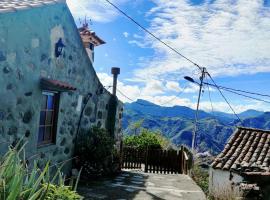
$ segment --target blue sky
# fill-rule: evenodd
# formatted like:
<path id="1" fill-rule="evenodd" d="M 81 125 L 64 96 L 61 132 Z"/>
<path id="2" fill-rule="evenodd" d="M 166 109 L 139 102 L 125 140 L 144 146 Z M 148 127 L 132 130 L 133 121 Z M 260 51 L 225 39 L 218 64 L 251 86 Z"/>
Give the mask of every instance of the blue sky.
<path id="1" fill-rule="evenodd" d="M 218 84 L 234 88 L 270 94 L 270 0 L 170 0 L 136 0 L 132 1 L 124 0 L 111 0 L 118 6 L 164 41 L 200 65 L 205 66 Z M 121 74 L 119 78 L 119 89 L 132 99 L 144 99 L 167 106 L 180 105 L 195 107 L 198 90 L 196 86 L 186 82 L 183 77 L 187 75 L 199 79 L 199 72 L 194 66 L 183 59 L 151 37 L 115 10 L 103 0 L 66 0 L 77 23 L 79 26 L 79 18 L 86 16 L 92 20 L 91 28 L 103 39 L 108 43 L 96 49 L 94 66 L 101 80 L 105 86 L 111 85 L 110 67 L 117 66 L 121 68 Z M 270 111 L 270 105 L 256 101 L 225 93 L 237 113 L 249 109 L 254 109 L 266 111 Z M 216 90 L 210 87 L 214 110 L 226 112 L 231 112 L 229 108 Z M 207 86 L 202 98 L 201 108 L 205 110 L 211 110 Z M 131 102 L 119 94 L 119 98 L 125 102 Z"/>

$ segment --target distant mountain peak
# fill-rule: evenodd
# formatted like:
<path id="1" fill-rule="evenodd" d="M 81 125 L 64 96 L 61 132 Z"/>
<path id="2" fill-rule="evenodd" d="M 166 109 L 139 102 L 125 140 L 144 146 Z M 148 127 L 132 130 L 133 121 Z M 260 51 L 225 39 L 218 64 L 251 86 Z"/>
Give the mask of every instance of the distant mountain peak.
<path id="1" fill-rule="evenodd" d="M 146 100 L 140 99 L 139 99 L 135 102 L 132 103 L 137 103 L 147 105 L 159 106 L 155 104 Z"/>

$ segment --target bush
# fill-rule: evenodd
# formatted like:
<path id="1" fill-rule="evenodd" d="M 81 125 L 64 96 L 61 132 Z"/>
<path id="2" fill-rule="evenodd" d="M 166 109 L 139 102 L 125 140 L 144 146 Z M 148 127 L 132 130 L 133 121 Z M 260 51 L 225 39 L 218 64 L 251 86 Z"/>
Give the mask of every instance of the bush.
<path id="1" fill-rule="evenodd" d="M 45 200 L 79 200 L 82 198 L 74 191 L 72 191 L 71 187 L 62 185 L 58 186 L 51 184 L 47 185 L 43 185 L 43 188 L 46 192 L 47 190 L 47 196 L 46 194 Z"/>
<path id="2" fill-rule="evenodd" d="M 199 166 L 196 163 L 193 167 L 192 172 L 192 177 L 193 179 L 203 191 L 207 196 L 209 192 L 208 193 L 209 181 L 209 176 L 208 171 L 207 171 L 203 169 Z"/>
<path id="3" fill-rule="evenodd" d="M 66 188 L 66 192 L 74 193 L 74 195 L 69 198 L 56 197 L 52 192 L 51 197 L 49 199 L 47 187 L 45 189 L 44 185 L 50 185 L 51 187 L 60 188 L 64 187 L 63 182 L 63 179 L 59 169 L 55 176 L 50 178 L 49 166 L 48 162 L 43 170 L 38 168 L 36 162 L 33 168 L 29 169 L 22 155 L 25 155 L 24 150 L 24 144 L 22 147 L 20 143 L 13 148 L 10 148 L 6 154 L 0 161 L 0 200 L 30 200 L 50 199 L 65 200 L 76 200 L 82 198 L 70 189 L 72 188 Z M 54 183 L 57 179 L 62 180 L 58 185 L 54 185 L 49 183 Z M 72 198 L 76 195 L 77 198 Z M 28 172 L 31 171 L 31 173 Z"/>
<path id="4" fill-rule="evenodd" d="M 88 132 L 83 133 L 79 135 L 78 140 L 76 146 L 76 154 L 79 158 L 80 166 L 83 166 L 83 175 L 102 174 L 106 174 L 111 170 L 107 168 L 112 165 L 113 159 L 113 155 L 115 155 L 114 140 L 105 129 L 101 129 L 96 127 L 92 127 Z"/>
<path id="5" fill-rule="evenodd" d="M 138 135 L 125 136 L 124 139 L 124 145 L 129 147 L 133 147 L 141 149 L 145 149 L 149 148 L 156 149 L 163 149 L 168 147 L 169 145 L 169 141 L 160 134 L 159 133 L 150 131 L 146 129 L 142 129 L 140 134 Z"/>

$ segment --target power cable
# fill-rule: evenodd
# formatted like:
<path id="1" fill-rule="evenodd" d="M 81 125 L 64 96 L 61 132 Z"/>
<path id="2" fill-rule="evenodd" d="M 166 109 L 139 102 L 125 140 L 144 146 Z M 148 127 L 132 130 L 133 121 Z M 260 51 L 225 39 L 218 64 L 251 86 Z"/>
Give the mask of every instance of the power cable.
<path id="1" fill-rule="evenodd" d="M 104 0 L 108 3 L 121 13 L 130 20 L 138 26 L 143 30 L 146 32 L 161 43 L 170 49 L 183 58 L 191 63 L 195 66 L 202 71 L 203 68 L 193 61 L 187 57 L 185 56 L 177 50 L 159 38 L 153 33 L 143 26 L 138 22 L 135 20 L 125 12 L 122 10 L 117 6 L 110 1 L 108 0 Z"/>
<path id="2" fill-rule="evenodd" d="M 173 101 L 178 97 L 186 90 L 187 86 L 187 84 L 182 91 L 174 97 L 171 99 L 161 104 L 157 105 L 153 105 L 149 104 L 149 105 L 138 102 L 135 100 L 131 98 L 126 95 L 121 91 L 118 89 L 117 90 L 120 94 L 129 100 L 139 105 L 145 106 L 148 107 L 153 107 L 162 106 L 167 104 Z"/>
<path id="3" fill-rule="evenodd" d="M 217 85 L 209 73 L 207 71 L 207 74 L 214 84 L 215 86 L 218 90 L 221 95 L 228 105 L 234 114 L 241 123 L 242 124 L 243 124 L 242 120 L 240 118 L 236 113 L 234 109 L 232 107 L 227 99 L 224 95 L 221 90 Z"/>
<path id="4" fill-rule="evenodd" d="M 217 88 L 217 87 L 222 90 L 235 94 L 241 96 L 252 99 L 257 101 L 261 101 L 266 103 L 270 103 L 270 101 L 262 99 L 255 97 L 250 96 L 248 95 L 242 94 L 238 92 L 235 91 L 240 91 L 244 93 L 249 93 L 249 94 L 253 92 L 249 92 L 241 90 L 230 88 L 218 85 L 211 84 L 207 82 L 204 82 L 204 86 L 205 85 L 209 86 L 207 87 L 211 86 Z M 259 93 L 256 94 L 259 95 Z"/>
<path id="5" fill-rule="evenodd" d="M 143 26 L 138 22 L 132 18 L 132 17 L 122 10 L 117 6 L 115 4 L 108 0 L 104 0 L 108 3 L 115 8 L 115 9 L 126 17 L 139 27 L 150 35 L 157 40 L 170 49 L 180 56 L 188 61 L 194 65 L 200 70 L 202 71 L 204 69 L 196 63 L 178 51 L 162 40 L 153 33 Z M 253 92 L 246 91 L 235 89 L 225 87 L 221 88 L 219 88 L 217 87 L 220 93 L 233 112 L 240 122 L 241 122 L 241 120 L 232 107 L 224 95 L 220 90 L 221 89 L 228 90 L 233 90 L 234 92 L 230 91 L 228 91 L 239 95 L 241 94 L 235 92 L 241 92 L 252 94 L 255 95 L 258 95 L 266 97 L 270 97 L 270 95 Z M 206 73 L 209 75 L 213 82 L 215 81 L 213 79 L 208 72 Z M 251 99 L 252 97 L 245 95 L 241 95 Z M 261 100 L 259 101 L 263 101 L 268 103 L 268 101 Z M 258 100 L 257 98 L 253 98 L 253 99 Z"/>
<path id="6" fill-rule="evenodd" d="M 259 93 L 248 91 L 237 89 L 227 87 L 218 85 L 219 88 L 221 89 L 228 90 L 232 90 L 232 91 L 245 93 L 255 95 L 266 97 L 269 97 L 270 99 L 270 95 Z M 208 85 L 216 87 L 215 85 L 208 83 L 204 82 L 204 84 L 208 84 Z"/>
<path id="7" fill-rule="evenodd" d="M 237 92 L 227 89 L 221 89 L 223 90 L 237 95 L 252 99 L 258 101 L 260 101 L 266 103 L 270 103 L 270 101 L 265 100 L 253 97 L 249 96 L 250 95 L 241 94 Z"/>

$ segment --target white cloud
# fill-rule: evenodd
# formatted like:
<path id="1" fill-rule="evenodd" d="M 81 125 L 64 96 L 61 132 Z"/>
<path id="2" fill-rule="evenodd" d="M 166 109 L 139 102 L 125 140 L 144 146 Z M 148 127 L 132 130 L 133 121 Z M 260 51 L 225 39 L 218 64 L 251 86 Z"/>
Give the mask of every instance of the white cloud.
<path id="1" fill-rule="evenodd" d="M 127 32 L 123 32 L 124 37 L 127 38 L 129 37 L 129 33 Z"/>
<path id="2" fill-rule="evenodd" d="M 179 51 L 199 64 L 206 67 L 211 74 L 215 76 L 233 76 L 243 74 L 253 74 L 261 72 L 270 72 L 270 58 L 269 54 L 270 48 L 270 8 L 263 5 L 263 1 L 259 0 L 239 0 L 235 1 L 227 0 L 217 0 L 212 3 L 206 2 L 200 5 L 193 6 L 186 0 L 177 0 L 173 1 L 161 0 L 154 0 L 156 7 L 151 10 L 147 15 L 151 20 L 150 30 L 156 35 Z M 144 63 L 144 67 L 136 71 L 136 76 L 142 79 L 146 79 L 146 74 L 154 79 L 159 79 L 163 78 L 175 80 L 175 74 L 192 74 L 194 66 L 148 35 L 146 35 L 145 40 L 149 47 L 153 48 L 158 55 Z M 139 37 L 137 42 L 142 43 Z"/>
<path id="3" fill-rule="evenodd" d="M 86 15 L 89 19 L 90 19 L 97 22 L 106 22 L 113 21 L 119 14 L 115 9 L 104 0 L 67 0 L 67 3 L 76 21 L 80 18 L 80 19 L 84 19 Z M 120 5 L 128 1 L 126 0 L 111 0 L 112 2 L 118 4 L 116 5 Z"/>
<path id="4" fill-rule="evenodd" d="M 243 74 L 254 74 L 260 72 L 270 72 L 270 58 L 269 54 L 270 50 L 270 8 L 264 7 L 262 0 L 216 0 L 211 3 L 207 1 L 201 5 L 191 6 L 188 0 L 177 0 L 173 1 L 163 0 L 152 0 L 156 5 L 146 16 L 150 22 L 150 30 L 156 35 L 179 51 L 199 64 L 206 67 L 213 76 L 237 76 Z M 168 90 L 174 92 L 180 92 L 184 89 L 178 83 L 181 78 L 186 75 L 194 77 L 200 76 L 193 65 L 181 58 L 169 49 L 149 36 L 142 33 L 130 35 L 127 31 L 122 34 L 130 39 L 128 44 L 133 44 L 143 48 L 150 47 L 155 51 L 154 55 L 147 57 L 142 57 L 138 59 L 140 68 L 134 71 L 134 76 L 128 78 L 130 85 L 125 82 L 119 82 L 117 88 L 133 100 L 140 98 L 159 104 L 168 106 L 179 105 L 195 108 L 195 99 L 191 98 L 189 99 L 166 94 Z M 92 20 L 100 22 L 108 22 L 114 20 L 119 14 L 103 0 L 75 0 L 67 0 L 75 19 L 79 18 L 84 18 L 85 14 Z M 248 109 L 269 110 L 269 106 L 256 102 L 238 103 L 232 102 L 232 105 L 238 113 Z M 228 106 L 225 102 L 217 101 L 213 101 L 214 109 L 220 111 L 230 112 Z M 104 73 L 99 73 L 98 75 L 105 86 L 112 85 L 112 77 Z M 189 84 L 183 93 L 198 93 L 198 87 L 194 84 Z M 201 108 L 207 110 L 211 110 L 211 104 L 207 101 L 201 101 Z M 118 93 L 119 98 L 124 102 L 130 102 L 130 100 Z M 120 6 L 128 0 L 113 0 Z"/>
<path id="5" fill-rule="evenodd" d="M 182 91 L 182 90 L 178 82 L 172 81 L 167 81 L 166 86 L 166 87 L 169 91 L 173 91 L 178 92 Z"/>
<path id="6" fill-rule="evenodd" d="M 142 90 L 142 94 L 149 96 L 153 96 L 161 94 L 164 94 L 165 90 L 164 92 L 164 85 L 161 81 L 155 80 L 151 80 L 151 79 L 147 81 L 145 86 Z"/>
<path id="7" fill-rule="evenodd" d="M 194 99 L 185 98 L 180 96 L 172 95 L 168 95 L 163 91 L 164 86 L 163 83 L 156 80 L 152 80 L 147 84 L 141 87 L 137 85 L 128 85 L 118 80 L 118 87 L 119 91 L 117 91 L 117 95 L 119 99 L 123 102 L 130 102 L 135 101 L 139 99 L 144 99 L 148 101 L 152 102 L 158 105 L 167 106 L 173 106 L 177 105 L 182 106 L 186 106 L 191 108 L 196 109 L 196 101 L 193 100 L 197 100 L 198 96 L 193 96 Z M 247 101 L 243 104 L 230 103 L 236 113 L 240 113 L 249 109 L 254 109 L 262 111 L 269 111 L 270 107 L 264 103 L 256 101 Z M 227 103 L 223 101 L 213 101 L 211 106 L 211 102 L 204 100 L 202 100 L 200 104 L 200 109 L 210 112 L 212 111 L 212 104 L 214 111 L 219 111 L 223 112 L 232 113 Z M 112 86 L 113 80 L 112 76 L 111 76 L 106 73 L 98 73 L 99 78 L 105 87 Z M 176 86 L 176 83 L 170 83 L 165 85 L 172 85 Z M 178 89 L 183 90 L 178 84 Z M 108 90 L 111 92 L 112 87 Z M 189 91 L 193 93 L 193 90 Z"/>

